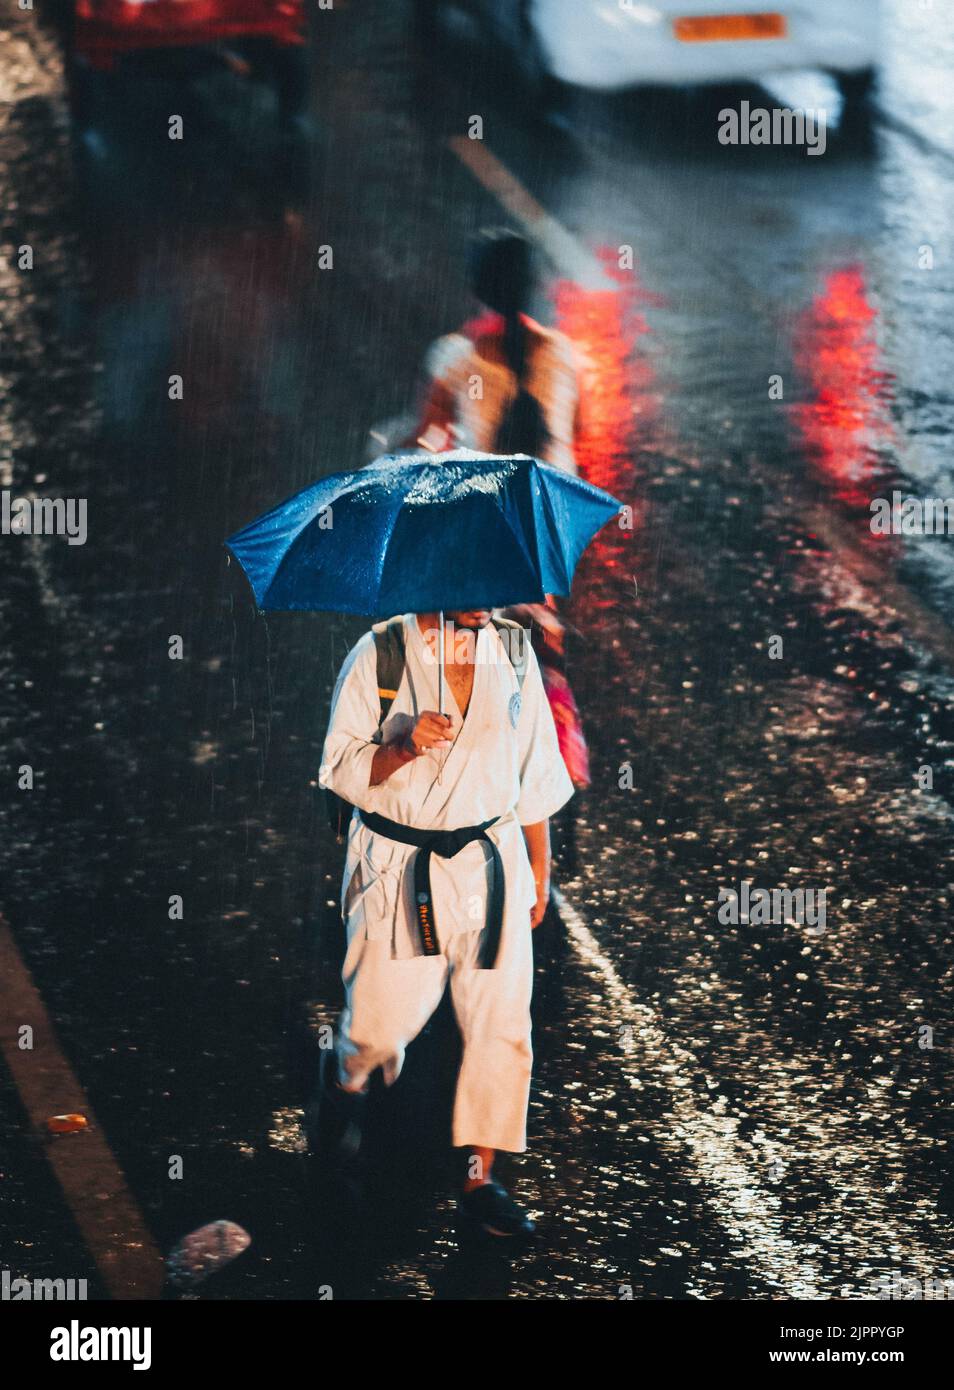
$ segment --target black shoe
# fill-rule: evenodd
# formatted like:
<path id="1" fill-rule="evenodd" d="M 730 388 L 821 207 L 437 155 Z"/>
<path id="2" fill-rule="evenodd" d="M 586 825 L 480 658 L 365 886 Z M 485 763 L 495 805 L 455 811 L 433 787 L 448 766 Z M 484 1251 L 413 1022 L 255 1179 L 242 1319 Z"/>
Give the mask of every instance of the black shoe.
<path id="1" fill-rule="evenodd" d="M 502 1185 L 493 1180 L 463 1193 L 458 1201 L 461 1214 L 488 1234 L 499 1238 L 528 1238 L 534 1236 L 536 1229 L 535 1223 L 517 1204 Z"/>
<path id="2" fill-rule="evenodd" d="M 337 1083 L 338 1073 L 336 1053 L 329 1049 L 322 1052 L 319 1069 L 319 1081 L 313 1097 L 305 1108 L 304 1126 L 310 1154 L 329 1162 L 354 1163 L 358 1159 L 363 1141 L 368 1088 L 360 1092 L 345 1091 Z"/>

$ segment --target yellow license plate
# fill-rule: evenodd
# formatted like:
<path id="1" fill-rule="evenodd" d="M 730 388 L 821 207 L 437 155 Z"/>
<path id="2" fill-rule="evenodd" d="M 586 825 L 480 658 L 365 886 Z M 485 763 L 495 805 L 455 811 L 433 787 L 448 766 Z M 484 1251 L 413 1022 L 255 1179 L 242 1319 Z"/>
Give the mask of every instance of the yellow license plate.
<path id="1" fill-rule="evenodd" d="M 765 12 L 741 15 L 736 14 L 678 18 L 673 21 L 674 34 L 677 39 L 684 42 L 696 42 L 777 39 L 787 37 L 787 25 L 785 16 L 780 13 Z"/>

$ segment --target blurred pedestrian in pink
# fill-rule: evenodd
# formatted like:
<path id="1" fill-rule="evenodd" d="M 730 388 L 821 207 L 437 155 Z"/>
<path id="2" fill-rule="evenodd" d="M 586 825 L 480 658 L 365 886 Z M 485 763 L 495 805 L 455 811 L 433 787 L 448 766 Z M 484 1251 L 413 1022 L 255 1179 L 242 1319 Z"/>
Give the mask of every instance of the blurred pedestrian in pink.
<path id="1" fill-rule="evenodd" d="M 471 287 L 486 311 L 435 342 L 426 356 L 427 387 L 419 426 L 409 443 L 439 451 L 462 446 L 502 454 L 525 453 L 576 474 L 574 447 L 580 419 L 579 374 L 576 351 L 566 335 L 538 323 L 526 313 L 534 291 L 531 248 L 525 238 L 507 229 L 480 233 L 471 251 Z M 563 759 L 575 787 L 582 790 L 590 784 L 588 752 L 579 710 L 567 677 L 565 651 L 566 626 L 552 595 L 545 604 L 528 604 L 506 609 L 505 615 L 529 628 L 557 731 Z M 564 839 L 564 860 L 571 871 L 576 868 L 571 812 Z"/>

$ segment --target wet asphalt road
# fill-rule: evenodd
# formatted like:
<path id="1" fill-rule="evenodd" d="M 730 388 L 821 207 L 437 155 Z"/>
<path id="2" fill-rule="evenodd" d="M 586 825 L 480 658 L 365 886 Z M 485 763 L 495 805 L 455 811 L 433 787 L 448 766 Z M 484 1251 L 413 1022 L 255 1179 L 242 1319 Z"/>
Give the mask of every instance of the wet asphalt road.
<path id="1" fill-rule="evenodd" d="M 23 15 L 2 39 L 9 106 L 0 129 L 5 245 L 35 244 L 37 267 L 27 278 L 4 262 L 2 486 L 89 499 L 89 543 L 3 538 L 1 715 L 10 768 L 36 766 L 37 790 L 2 798 L 2 908 L 159 1246 L 219 1216 L 247 1226 L 254 1245 L 208 1292 L 246 1298 L 455 1297 L 706 1299 L 862 1298 L 881 1274 L 952 1277 L 950 1154 L 950 848 L 954 789 L 954 575 L 949 538 L 872 540 L 867 503 L 894 488 L 950 496 L 954 147 L 951 99 L 931 77 L 954 53 L 954 21 L 906 2 L 894 6 L 878 109 L 869 125 L 838 129 L 834 94 L 819 76 L 787 77 L 772 98 L 833 108 L 827 154 L 719 147 L 714 132 L 725 92 L 580 99 L 572 138 L 555 139 L 524 118 L 504 73 L 452 46 L 437 63 L 409 43 L 404 8 L 353 3 L 315 20 L 315 137 L 295 153 L 276 149 L 268 92 L 217 74 L 189 90 L 164 82 L 127 91 L 97 150 L 72 149 L 57 40 Z M 437 1017 L 375 1115 L 376 1176 L 362 1213 L 346 1209 L 310 1180 L 297 1126 L 318 1030 L 337 1010 L 339 852 L 326 832 L 313 790 L 333 676 L 362 624 L 315 615 L 257 615 L 221 538 L 318 474 L 362 462 L 369 429 L 411 405 L 423 349 L 468 313 L 462 253 L 471 230 L 509 217 L 447 142 L 482 112 L 486 147 L 577 242 L 571 263 L 551 264 L 539 314 L 570 332 L 588 358 L 581 471 L 634 506 L 634 531 L 606 530 L 583 562 L 574 593 L 574 678 L 592 744 L 594 787 L 577 801 L 580 876 L 562 879 L 565 915 L 540 929 L 530 1154 L 507 1167 L 516 1191 L 542 1219 L 540 1245 L 510 1261 L 460 1244 L 453 1229 L 453 1165 L 446 1138 L 455 1041 L 447 1014 Z M 96 1276 L 4 1076 L 3 1265 L 25 1275 Z M 828 929 L 718 924 L 718 891 L 742 882 L 828 890 Z M 168 111 L 184 110 L 188 135 L 179 147 L 164 138 Z M 167 659 L 169 635 L 184 636 L 186 660 Z M 184 1156 L 184 1181 L 166 1178 L 169 1154 Z M 184 400 L 167 400 L 169 374 L 184 376 Z M 184 896 L 184 921 L 168 920 L 169 894 Z M 316 269 L 320 246 L 334 247 L 334 270 Z M 621 245 L 634 247 L 635 269 L 617 270 Z"/>

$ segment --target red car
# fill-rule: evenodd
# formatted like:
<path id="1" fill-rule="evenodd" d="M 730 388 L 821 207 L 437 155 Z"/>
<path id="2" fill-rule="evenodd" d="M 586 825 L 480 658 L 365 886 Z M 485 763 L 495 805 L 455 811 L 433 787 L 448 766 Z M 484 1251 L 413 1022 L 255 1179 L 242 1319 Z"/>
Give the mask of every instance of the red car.
<path id="1" fill-rule="evenodd" d="M 126 68 L 170 74 L 191 74 L 220 63 L 245 76 L 266 75 L 277 87 L 279 114 L 283 121 L 295 122 L 307 105 L 308 77 L 304 0 L 76 0 L 71 45 L 71 91 L 74 116 L 81 125 L 90 118 L 105 76 Z"/>

